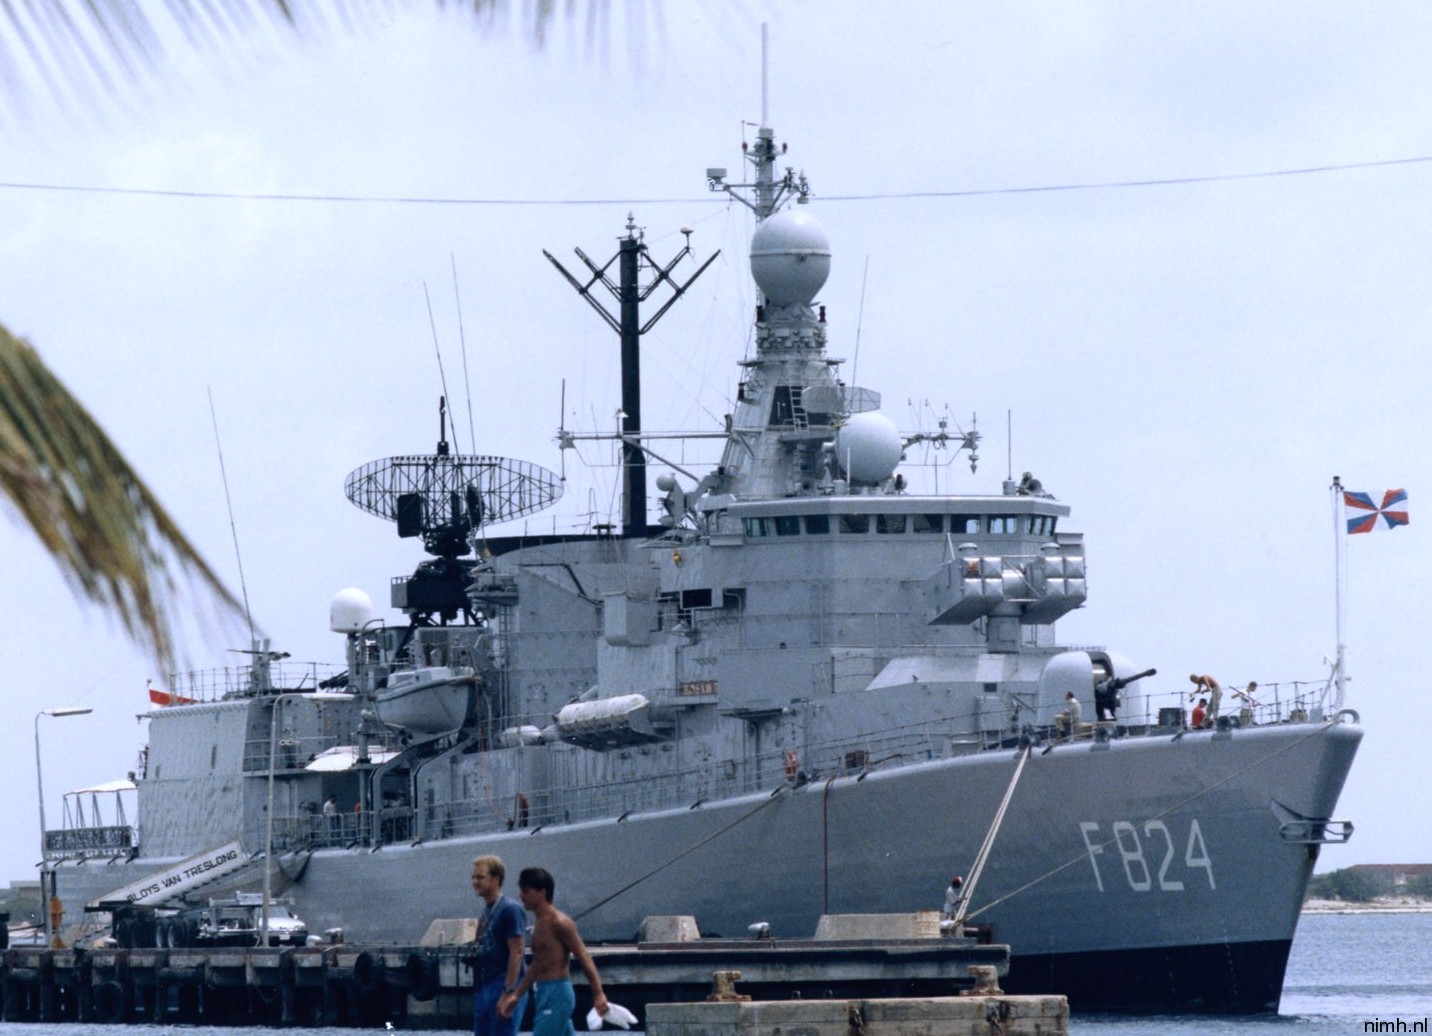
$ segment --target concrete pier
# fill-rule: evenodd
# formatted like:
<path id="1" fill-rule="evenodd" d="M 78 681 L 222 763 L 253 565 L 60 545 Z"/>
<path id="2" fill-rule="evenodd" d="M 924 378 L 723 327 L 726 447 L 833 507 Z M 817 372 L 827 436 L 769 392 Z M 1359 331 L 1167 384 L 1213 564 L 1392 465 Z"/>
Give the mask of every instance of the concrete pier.
<path id="1" fill-rule="evenodd" d="M 213 948 L 71 948 L 13 947 L 0 954 L 0 1022 L 54 1022 L 363 1027 L 422 1029 L 470 1029 L 473 982 L 472 924 L 437 921 L 422 945 Z M 591 946 L 610 998 L 642 1016 L 674 1005 L 686 1009 L 714 994 L 725 1003 L 759 1002 L 710 1022 L 716 1026 L 760 1027 L 761 1011 L 785 1002 L 837 1004 L 842 1036 L 882 1036 L 868 1028 L 872 1019 L 891 1027 L 897 1017 L 915 1017 L 901 1003 L 927 1005 L 937 1019 L 991 1016 L 1003 1020 L 1062 1016 L 1044 997 L 1035 1010 L 1021 998 L 1001 998 L 996 981 L 1008 969 L 1009 947 L 926 934 L 928 917 L 846 915 L 825 921 L 815 939 L 702 939 L 689 918 L 653 918 L 642 943 Z M 960 992 L 984 997 L 985 1008 L 938 1006 Z M 580 1018 L 591 1004 L 581 971 L 574 975 Z M 924 1036 L 904 1022 L 881 1031 L 893 1036 Z M 686 1025 L 708 1024 L 690 1012 L 669 1017 Z M 977 1030 L 981 1032 L 1057 1032 L 1047 1028 Z M 854 1010 L 868 1029 L 848 1029 Z M 731 986 L 743 974 L 740 994 Z"/>
<path id="2" fill-rule="evenodd" d="M 890 1036 L 1065 1036 L 1068 1031 L 1068 1004 L 1063 996 L 1012 996 L 1008 995 L 900 999 L 654 1004 L 649 1007 L 646 1028 L 648 1036 Z"/>

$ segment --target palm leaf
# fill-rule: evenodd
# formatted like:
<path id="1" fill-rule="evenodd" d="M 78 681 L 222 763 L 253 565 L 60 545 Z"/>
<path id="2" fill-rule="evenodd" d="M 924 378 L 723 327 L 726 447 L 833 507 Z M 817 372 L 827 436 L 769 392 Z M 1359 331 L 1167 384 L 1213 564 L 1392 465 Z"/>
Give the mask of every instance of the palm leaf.
<path id="1" fill-rule="evenodd" d="M 31 346 L 0 325 L 0 491 L 53 557 L 76 594 L 116 615 L 127 633 L 167 672 L 175 668 L 177 597 L 184 590 L 196 589 L 203 600 L 190 614 L 224 623 L 243 619 L 243 609 L 186 538 L 97 423 L 40 360 Z M 373 15 L 387 15 L 417 0 L 304 0 L 84 0 L 72 4 L 47 0 L 0 0 L 0 117 L 26 117 L 29 98 L 46 97 L 69 114 L 123 98 L 120 81 L 135 83 L 165 61 L 165 40 L 222 58 L 250 44 L 269 26 L 297 36 L 352 29 Z M 560 6 L 558 0 L 532 0 L 522 5 L 525 28 L 533 43 L 541 47 Z M 426 0 L 439 6 L 465 9 L 489 23 L 510 6 L 510 0 Z M 589 38 L 601 33 L 610 0 L 566 0 L 567 17 L 585 5 Z"/>
<path id="2" fill-rule="evenodd" d="M 0 325 L 0 491 L 21 519 L 37 535 L 79 597 L 99 605 L 117 617 L 128 634 L 168 673 L 175 667 L 176 641 L 172 626 L 174 600 L 183 590 L 196 589 L 213 618 L 226 622 L 242 619 L 242 607 L 196 550 L 90 414 L 42 362 L 32 347 Z"/>
<path id="3" fill-rule="evenodd" d="M 165 0 L 0 0 L 0 116 L 23 118 L 30 115 L 29 102 L 47 96 L 60 110 L 71 115 L 125 101 L 124 92 L 115 88 L 122 79 L 134 84 L 166 62 L 166 42 L 222 60 L 272 41 L 271 27 L 281 35 L 311 37 L 387 22 L 402 8 L 416 6 L 417 0 Z M 569 18 L 585 8 L 588 39 L 601 34 L 609 9 L 609 0 L 566 0 L 529 0 L 521 5 L 523 27 L 530 40 L 539 47 L 544 44 L 561 6 Z M 491 25 L 513 5 L 510 0 L 426 0 L 433 7 L 466 10 L 477 24 Z"/>

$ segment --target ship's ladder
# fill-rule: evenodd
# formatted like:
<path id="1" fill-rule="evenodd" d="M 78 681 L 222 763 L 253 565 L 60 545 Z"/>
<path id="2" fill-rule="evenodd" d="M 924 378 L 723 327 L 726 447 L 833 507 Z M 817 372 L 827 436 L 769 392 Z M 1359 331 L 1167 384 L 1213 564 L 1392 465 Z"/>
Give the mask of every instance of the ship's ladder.
<path id="1" fill-rule="evenodd" d="M 790 393 L 791 423 L 794 428 L 801 431 L 809 429 L 809 417 L 808 412 L 803 405 L 803 396 L 804 388 Z"/>

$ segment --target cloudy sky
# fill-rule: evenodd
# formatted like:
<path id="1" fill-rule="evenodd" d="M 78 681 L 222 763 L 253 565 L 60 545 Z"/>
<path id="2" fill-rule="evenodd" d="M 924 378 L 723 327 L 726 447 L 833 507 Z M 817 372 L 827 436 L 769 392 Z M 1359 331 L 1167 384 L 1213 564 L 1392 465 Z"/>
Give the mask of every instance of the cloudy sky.
<path id="1" fill-rule="evenodd" d="M 342 498 L 344 475 L 370 460 L 433 448 L 444 371 L 459 450 L 519 458 L 567 474 L 566 498 L 526 527 L 574 531 L 616 513 L 611 449 L 557 450 L 554 430 L 609 431 L 620 395 L 616 341 L 541 255 L 607 257 L 631 212 L 657 257 L 675 255 L 687 226 L 695 253 L 722 256 L 644 344 L 646 428 L 712 428 L 730 411 L 753 299 L 743 257 L 750 216 L 704 188 L 707 166 L 741 169 L 740 147 L 761 117 L 760 23 L 771 27 L 770 120 L 813 185 L 836 258 L 823 300 L 847 380 L 882 391 L 885 411 L 904 431 L 931 430 L 941 415 L 985 434 L 979 465 L 911 451 L 907 474 L 959 492 L 996 492 L 1006 473 L 1031 470 L 1066 504 L 1088 543 L 1091 601 L 1060 628 L 1066 644 L 1103 644 L 1161 672 L 1154 690 L 1178 692 L 1191 671 L 1283 688 L 1323 681 L 1335 647 L 1332 476 L 1356 490 L 1408 489 L 1412 526 L 1346 541 L 1349 696 L 1368 732 L 1340 809 L 1358 831 L 1318 865 L 1432 860 L 1425 774 L 1426 678 L 1415 671 L 1430 558 L 1419 502 L 1432 470 L 1427 448 L 1432 237 L 1432 6 L 1309 2 L 886 4 L 840 0 L 615 0 L 605 29 L 560 22 L 544 48 L 530 46 L 519 17 L 480 30 L 463 14 L 421 2 L 307 44 L 261 40 L 222 63 L 174 50 L 156 77 L 57 115 L 39 97 L 0 150 L 0 322 L 27 339 L 98 418 L 210 561 L 239 589 L 235 539 L 254 619 L 297 661 L 338 662 L 343 644 L 325 628 L 331 595 L 356 585 L 385 605 L 388 581 L 421 561 L 412 544 Z M 125 775 L 144 742 L 145 681 L 168 682 L 99 615 L 80 606 L 27 531 L 0 520 L 10 661 L 4 697 L 16 719 L 1 735 L 10 806 L 0 879 L 33 878 L 38 852 L 32 720 L 40 708 L 92 706 L 92 715 L 41 721 L 47 819 L 59 821 L 62 791 Z M 237 664 L 232 638 L 190 644 L 195 668 Z M 428 201 L 267 200 L 257 195 Z M 233 502 L 231 526 L 214 425 Z"/>

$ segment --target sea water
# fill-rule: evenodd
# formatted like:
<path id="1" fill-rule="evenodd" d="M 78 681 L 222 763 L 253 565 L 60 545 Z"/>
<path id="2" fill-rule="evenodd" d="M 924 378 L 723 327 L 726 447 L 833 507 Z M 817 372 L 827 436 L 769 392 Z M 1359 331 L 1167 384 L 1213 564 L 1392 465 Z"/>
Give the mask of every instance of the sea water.
<path id="1" fill-rule="evenodd" d="M 1073 1015 L 1070 1030 L 1076 1036 L 1331 1036 L 1371 1033 L 1432 1032 L 1432 914 L 1316 914 L 1303 917 L 1292 949 L 1279 1014 L 1250 1017 Z M 200 1036 L 295 1036 L 300 1033 L 349 1036 L 359 1030 L 348 1028 L 323 1029 L 202 1027 L 0 1024 L 3 1036 Z"/>
<path id="2" fill-rule="evenodd" d="M 1432 1032 L 1432 913 L 1360 914 L 1313 914 L 1302 917 L 1292 949 L 1278 1015 L 1247 1017 L 1168 1016 L 1155 1018 L 1074 1015 L 1069 1029 L 1078 1036 L 1192 1036 L 1206 1034 L 1213 1036 L 1348 1036 L 1352 1034 Z"/>

